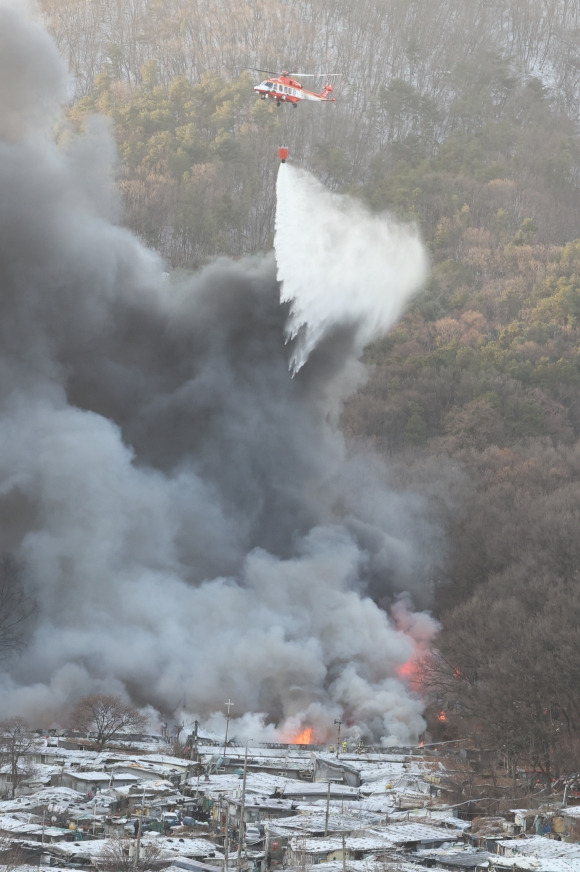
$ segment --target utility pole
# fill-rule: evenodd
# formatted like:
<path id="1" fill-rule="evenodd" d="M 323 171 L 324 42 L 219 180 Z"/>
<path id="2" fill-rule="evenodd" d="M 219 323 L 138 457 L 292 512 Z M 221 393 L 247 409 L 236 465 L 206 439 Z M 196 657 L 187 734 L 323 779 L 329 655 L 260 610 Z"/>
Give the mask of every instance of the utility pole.
<path id="1" fill-rule="evenodd" d="M 326 810 L 325 819 L 325 831 L 324 835 L 327 836 L 328 834 L 329 814 L 330 796 L 331 784 L 330 780 L 328 781 L 327 792 Z"/>
<path id="2" fill-rule="evenodd" d="M 337 759 L 339 757 L 340 737 L 341 726 L 342 722 L 341 718 L 334 720 L 334 724 L 338 725 L 337 738 L 336 755 Z"/>
<path id="3" fill-rule="evenodd" d="M 133 868 L 135 871 L 138 867 L 140 851 L 140 846 L 142 830 L 142 822 L 143 808 L 141 811 L 141 816 L 139 817 L 139 821 L 135 848 L 133 862 Z"/>
<path id="4" fill-rule="evenodd" d="M 198 755 L 198 727 L 199 723 L 197 719 L 194 722 L 194 731 L 191 743 L 190 752 L 190 760 L 196 759 L 197 761 Z"/>
<path id="5" fill-rule="evenodd" d="M 40 849 L 38 866 L 40 870 L 40 867 L 42 859 L 42 854 L 44 849 L 45 827 L 45 815 L 46 811 L 45 808 L 43 811 L 42 824 L 41 851 Z"/>
<path id="6" fill-rule="evenodd" d="M 265 872 L 270 872 L 271 859 L 270 858 L 270 831 L 268 822 L 266 822 L 265 827 L 265 863 L 263 867 L 265 866 Z"/>
<path id="7" fill-rule="evenodd" d="M 224 745 L 223 756 L 225 761 L 227 743 L 228 735 L 229 723 L 231 715 L 230 714 L 230 708 L 235 705 L 229 698 L 225 705 L 227 707 L 226 726 Z"/>
<path id="8" fill-rule="evenodd" d="M 142 800 L 141 813 L 139 817 L 139 822 L 136 842 L 134 856 L 133 868 L 135 871 L 138 867 L 140 856 L 140 849 L 142 830 L 142 824 L 144 812 L 145 794 L 145 788 L 144 786 Z"/>
<path id="9" fill-rule="evenodd" d="M 227 872 L 229 863 L 228 864 L 229 858 L 229 803 L 226 795 L 226 805 L 225 826 L 224 849 L 224 868 L 225 872 Z"/>
<path id="10" fill-rule="evenodd" d="M 239 872 L 241 865 L 241 856 L 242 842 L 245 841 L 245 823 L 244 819 L 245 811 L 245 798 L 246 784 L 247 768 L 248 746 L 246 743 L 245 754 L 243 776 L 242 792 L 240 804 L 240 816 L 239 831 L 238 846 L 237 867 Z M 245 852 L 245 857 L 247 861 L 247 852 Z M 244 865 L 247 866 L 247 862 Z"/>

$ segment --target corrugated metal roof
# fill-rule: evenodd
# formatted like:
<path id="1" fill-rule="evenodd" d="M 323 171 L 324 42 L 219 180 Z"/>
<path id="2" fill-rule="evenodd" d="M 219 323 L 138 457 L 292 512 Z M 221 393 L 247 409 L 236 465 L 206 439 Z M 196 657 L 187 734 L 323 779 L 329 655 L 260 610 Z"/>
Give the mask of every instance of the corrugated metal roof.
<path id="1" fill-rule="evenodd" d="M 506 856 L 523 856 L 543 858 L 580 858 L 580 845 L 572 843 L 567 843 L 548 838 L 541 836 L 532 836 L 525 839 L 514 839 L 502 840 L 497 842 L 498 846 L 504 851 Z"/>

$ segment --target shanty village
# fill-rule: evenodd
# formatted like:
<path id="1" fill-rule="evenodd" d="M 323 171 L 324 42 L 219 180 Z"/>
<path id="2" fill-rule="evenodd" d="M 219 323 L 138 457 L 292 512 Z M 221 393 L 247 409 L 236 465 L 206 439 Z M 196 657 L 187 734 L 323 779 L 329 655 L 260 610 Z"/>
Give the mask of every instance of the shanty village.
<path id="1" fill-rule="evenodd" d="M 426 744 L 413 748 L 366 747 L 340 738 L 340 723 L 336 744 L 247 744 L 223 737 L 201 735 L 196 722 L 192 730 L 154 736 L 118 733 L 99 750 L 91 734 L 13 731 L 11 744 L 5 741 L 0 779 L 0 833 L 3 869 L 54 867 L 62 869 L 210 872 L 217 870 L 305 870 L 315 866 L 322 872 L 408 872 L 422 870 L 541 870 L 545 872 L 580 872 L 580 793 L 573 777 L 546 785 L 524 770 L 507 779 L 497 761 L 467 741 Z"/>

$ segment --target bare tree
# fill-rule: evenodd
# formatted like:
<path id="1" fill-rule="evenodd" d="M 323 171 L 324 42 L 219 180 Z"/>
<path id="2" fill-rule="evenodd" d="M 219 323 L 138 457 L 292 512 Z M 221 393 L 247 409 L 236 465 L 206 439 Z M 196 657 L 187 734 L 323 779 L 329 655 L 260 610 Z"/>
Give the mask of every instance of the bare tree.
<path id="1" fill-rule="evenodd" d="M 123 732 L 129 730 L 136 732 L 141 732 L 146 728 L 147 720 L 135 706 L 114 695 L 97 694 L 84 697 L 80 699 L 71 715 L 71 725 L 80 730 L 96 732 L 96 746 L 100 750 L 114 737 Z"/>
<path id="2" fill-rule="evenodd" d="M 148 870 L 157 869 L 164 865 L 161 859 L 162 849 L 160 845 L 155 842 L 140 843 L 132 839 L 120 837 L 111 837 L 106 843 L 95 858 L 97 868 L 106 872 L 142 872 L 148 872 Z"/>
<path id="3" fill-rule="evenodd" d="M 19 647 L 22 642 L 26 622 L 34 611 L 35 607 L 34 601 L 27 595 L 23 585 L 23 573 L 21 565 L 11 553 L 1 553 L 0 558 L 0 656 L 5 655 Z"/>
<path id="4" fill-rule="evenodd" d="M 0 762 L 10 770 L 11 790 L 11 796 L 14 797 L 17 786 L 34 772 L 33 762 L 26 756 L 34 749 L 36 740 L 25 721 L 19 717 L 14 717 L 0 722 Z"/>
<path id="5" fill-rule="evenodd" d="M 18 869 L 26 866 L 26 852 L 21 848 L 13 845 L 2 852 L 0 863 L 0 872 L 14 872 Z"/>

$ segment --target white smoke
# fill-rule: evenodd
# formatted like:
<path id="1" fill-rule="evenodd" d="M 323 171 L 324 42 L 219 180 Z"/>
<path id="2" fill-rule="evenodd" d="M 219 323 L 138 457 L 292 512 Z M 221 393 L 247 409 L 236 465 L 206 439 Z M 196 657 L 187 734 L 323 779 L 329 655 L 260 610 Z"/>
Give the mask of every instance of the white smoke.
<path id="1" fill-rule="evenodd" d="M 398 629 L 388 612 L 402 590 L 422 588 L 430 537 L 417 498 L 394 493 L 378 458 L 349 455 L 339 431 L 329 422 L 329 385 L 340 382 L 370 331 L 368 313 L 360 324 L 361 302 L 351 306 L 343 276 L 336 296 L 314 297 L 299 309 L 306 322 L 308 363 L 293 380 L 289 375 L 284 338 L 285 312 L 280 305 L 272 256 L 217 262 L 196 275 L 164 278 L 162 262 L 114 222 L 118 202 L 110 183 L 110 142 L 101 123 L 59 151 L 48 133 L 46 108 L 64 75 L 52 41 L 25 15 L 0 4 L 1 82 L 20 77 L 18 102 L 7 86 L 0 88 L 0 550 L 16 555 L 39 609 L 23 650 L 0 674 L 0 704 L 5 715 L 20 714 L 45 727 L 62 721 L 77 698 L 89 692 L 119 692 L 162 718 L 200 719 L 223 726 L 224 700 L 234 700 L 241 734 L 269 737 L 308 723 L 321 738 L 331 734 L 336 716 L 350 729 L 387 742 L 413 740 L 423 727 L 420 702 L 397 676 L 399 667 L 414 654 L 417 626 L 423 639 L 436 629 L 429 617 Z M 304 237 L 301 257 L 320 278 L 332 260 Z M 324 333 L 328 324 L 350 331 L 357 318 L 355 343 Z M 332 198 L 324 207 L 330 227 L 345 210 Z M 285 200 L 291 238 L 298 220 Z M 291 282 L 291 265 L 284 260 L 284 282 Z M 277 249 L 284 244 L 284 229 L 278 226 Z M 315 192 L 311 210 L 319 211 L 320 192 Z M 394 315 L 402 300 L 384 307 Z M 19 45 L 15 60 L 4 48 Z"/>
<path id="2" fill-rule="evenodd" d="M 278 173 L 275 246 L 282 301 L 291 303 L 286 333 L 288 339 L 296 339 L 290 364 L 294 372 L 300 370 L 322 338 L 339 325 L 352 323 L 355 327 L 354 352 L 357 357 L 369 342 L 385 334 L 392 326 L 409 300 L 425 283 L 428 265 L 425 250 L 419 239 L 415 228 L 398 224 L 389 216 L 372 214 L 357 200 L 329 192 L 311 174 L 282 163 Z"/>

